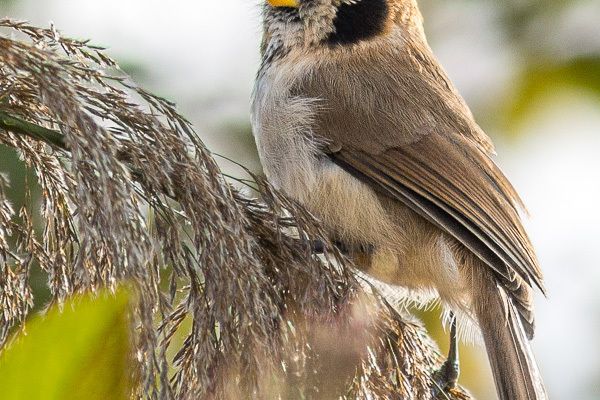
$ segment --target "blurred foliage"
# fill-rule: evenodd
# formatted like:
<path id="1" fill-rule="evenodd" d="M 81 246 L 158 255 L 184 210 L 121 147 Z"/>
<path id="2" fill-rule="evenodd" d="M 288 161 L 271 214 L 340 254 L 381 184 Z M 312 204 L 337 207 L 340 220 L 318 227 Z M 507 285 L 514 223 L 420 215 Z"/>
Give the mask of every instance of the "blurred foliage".
<path id="1" fill-rule="evenodd" d="M 567 8 L 583 1 L 579 0 L 505 0 L 501 2 L 487 0 L 497 7 L 501 25 L 512 40 L 524 39 L 528 30 L 532 23 L 542 17 L 552 15 L 557 16 Z"/>
<path id="2" fill-rule="evenodd" d="M 35 229 L 40 231 L 40 222 L 39 208 L 41 191 L 36 177 L 34 171 L 23 162 L 15 150 L 4 145 L 0 144 L 0 174 L 6 174 L 11 184 L 7 191 L 7 196 L 14 208 L 18 210 L 25 207 L 32 211 L 32 215 Z M 34 262 L 32 267 L 30 284 L 34 294 L 34 310 L 40 310 L 50 299 L 50 292 L 47 286 L 48 275 L 40 269 L 38 263 Z"/>
<path id="3" fill-rule="evenodd" d="M 600 55 L 586 57 L 580 57 L 554 64 L 546 63 L 533 65 L 524 69 L 516 85 L 512 97 L 506 101 L 506 112 L 502 113 L 507 123 L 511 125 L 517 125 L 529 115 L 539 110 L 538 106 L 543 98 L 554 94 L 565 88 L 576 88 L 582 93 L 586 93 L 594 96 L 600 100 Z M 516 131 L 512 129 L 508 131 Z"/>
<path id="4" fill-rule="evenodd" d="M 12 184 L 7 194 L 13 205 L 17 210 L 26 205 L 27 199 L 27 194 L 24 187 L 28 187 L 31 191 L 31 197 L 35 200 L 39 198 L 39 187 L 34 173 L 20 160 L 18 154 L 13 150 L 4 145 L 0 144 L 0 173 L 8 174 L 9 180 Z"/>
<path id="5" fill-rule="evenodd" d="M 73 299 L 65 304 L 62 312 L 56 306 L 44 317 L 38 316 L 26 325 L 25 329 L 5 351 L 0 359 L 0 384 L 2 400 L 63 400 L 67 399 L 106 400 L 129 399 L 130 379 L 127 372 L 130 358 L 128 312 L 128 296 L 123 290 L 114 295 L 104 293 L 98 296 L 90 295 Z"/>
<path id="6" fill-rule="evenodd" d="M 143 82 L 151 80 L 151 74 L 147 67 L 141 63 L 133 60 L 120 60 L 119 65 L 120 69 L 137 82 Z"/>
<path id="7" fill-rule="evenodd" d="M 5 8 L 13 5 L 19 1 L 17 0 L 0 0 L 0 7 L 1 7 Z"/>

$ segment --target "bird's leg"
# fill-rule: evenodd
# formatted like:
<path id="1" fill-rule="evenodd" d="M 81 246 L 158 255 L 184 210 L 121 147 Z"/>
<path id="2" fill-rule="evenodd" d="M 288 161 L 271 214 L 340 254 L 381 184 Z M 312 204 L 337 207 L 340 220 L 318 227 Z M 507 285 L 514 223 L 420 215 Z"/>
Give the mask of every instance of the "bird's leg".
<path id="1" fill-rule="evenodd" d="M 450 346 L 447 360 L 444 365 L 447 373 L 446 375 L 448 387 L 452 388 L 456 387 L 458 380 L 460 372 L 459 351 L 458 345 L 457 322 L 456 316 L 452 312 L 451 317 L 450 344 Z"/>
<path id="2" fill-rule="evenodd" d="M 456 388 L 460 371 L 458 341 L 457 326 L 456 316 L 451 312 L 450 346 L 447 359 L 440 369 L 434 375 L 434 379 L 436 380 L 437 388 L 433 391 L 437 392 L 441 390 L 447 390 Z"/>

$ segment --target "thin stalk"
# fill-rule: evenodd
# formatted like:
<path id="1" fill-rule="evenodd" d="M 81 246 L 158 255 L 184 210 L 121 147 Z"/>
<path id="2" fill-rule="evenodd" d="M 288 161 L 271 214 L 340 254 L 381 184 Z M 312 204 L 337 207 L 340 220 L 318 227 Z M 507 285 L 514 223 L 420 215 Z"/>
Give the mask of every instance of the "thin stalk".
<path id="1" fill-rule="evenodd" d="M 53 130 L 31 123 L 19 118 L 10 115 L 5 112 L 0 110 L 0 128 L 1 128 L 19 135 L 25 135 L 31 138 L 42 141 L 48 144 L 67 151 L 67 146 L 64 137 L 64 135 L 57 131 Z"/>

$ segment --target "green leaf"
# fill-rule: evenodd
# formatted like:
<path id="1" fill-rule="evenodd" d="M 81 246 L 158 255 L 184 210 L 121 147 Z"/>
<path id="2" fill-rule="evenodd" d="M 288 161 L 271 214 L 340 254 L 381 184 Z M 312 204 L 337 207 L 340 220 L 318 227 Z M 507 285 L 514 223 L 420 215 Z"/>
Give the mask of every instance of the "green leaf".
<path id="1" fill-rule="evenodd" d="M 21 334 L 0 358 L 0 397 L 4 400 L 67 400 L 71 399 L 102 400 L 123 400 L 128 398 L 131 380 L 129 367 L 130 357 L 130 343 L 128 317 L 128 296 L 123 292 L 119 292 L 115 295 L 103 294 L 99 296 L 78 297 L 66 303 L 62 312 L 54 308 L 46 316 L 34 318 L 27 326 L 26 334 Z"/>

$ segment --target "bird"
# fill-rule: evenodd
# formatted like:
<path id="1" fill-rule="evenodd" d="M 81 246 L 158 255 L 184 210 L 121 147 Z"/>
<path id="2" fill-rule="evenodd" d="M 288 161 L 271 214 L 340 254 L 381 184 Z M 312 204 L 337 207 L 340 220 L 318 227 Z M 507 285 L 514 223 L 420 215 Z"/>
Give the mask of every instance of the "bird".
<path id="1" fill-rule="evenodd" d="M 514 187 L 495 162 L 495 146 L 475 120 L 473 114 L 434 55 L 425 37 L 422 15 L 415 0 L 266 0 L 262 5 L 263 34 L 260 64 L 251 100 L 252 129 L 266 178 L 278 189 L 308 209 L 346 251 L 364 273 L 386 284 L 403 287 L 412 292 L 433 292 L 447 308 L 462 319 L 475 321 L 483 338 L 500 400 L 539 400 L 549 398 L 530 345 L 535 329 L 533 295 L 536 288 L 545 294 L 542 270 L 522 221 L 526 208 Z M 458 375 L 457 360 L 447 359 L 447 385 L 455 386 Z"/>

